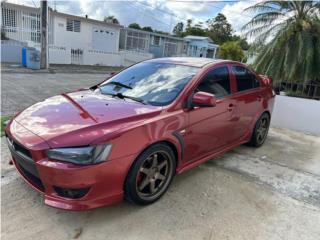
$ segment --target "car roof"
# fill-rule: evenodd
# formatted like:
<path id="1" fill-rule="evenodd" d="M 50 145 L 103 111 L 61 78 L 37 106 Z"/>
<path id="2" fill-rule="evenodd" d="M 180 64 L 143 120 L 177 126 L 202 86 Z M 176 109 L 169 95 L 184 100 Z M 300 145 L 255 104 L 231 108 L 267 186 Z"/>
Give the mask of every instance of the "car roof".
<path id="1" fill-rule="evenodd" d="M 231 62 L 227 60 L 215 59 L 208 58 L 194 57 L 170 57 L 166 58 L 157 58 L 145 61 L 148 62 L 165 63 L 169 63 L 183 65 L 197 67 L 203 67 L 206 65 L 211 64 L 215 64 L 225 62 Z"/>

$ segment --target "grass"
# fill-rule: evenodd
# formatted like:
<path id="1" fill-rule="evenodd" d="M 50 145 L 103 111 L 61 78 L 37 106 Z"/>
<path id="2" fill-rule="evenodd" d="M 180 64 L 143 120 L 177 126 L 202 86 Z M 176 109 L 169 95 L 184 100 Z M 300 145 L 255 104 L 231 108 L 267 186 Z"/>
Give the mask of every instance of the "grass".
<path id="1" fill-rule="evenodd" d="M 4 136 L 4 130 L 6 126 L 6 124 L 8 121 L 9 119 L 10 121 L 11 116 L 1 116 L 1 137 Z"/>

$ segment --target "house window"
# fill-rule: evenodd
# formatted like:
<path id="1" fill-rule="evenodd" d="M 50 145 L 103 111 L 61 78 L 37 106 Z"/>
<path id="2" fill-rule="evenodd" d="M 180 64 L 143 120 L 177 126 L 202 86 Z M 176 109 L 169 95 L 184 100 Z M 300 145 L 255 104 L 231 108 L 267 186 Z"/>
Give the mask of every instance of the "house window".
<path id="1" fill-rule="evenodd" d="M 127 39 L 125 49 L 130 50 L 140 50 L 144 51 L 147 50 L 148 44 L 148 35 L 144 33 L 140 33 L 131 31 L 128 31 L 127 34 Z"/>
<path id="2" fill-rule="evenodd" d="M 158 36 L 153 36 L 153 45 L 159 46 L 160 44 L 160 37 Z"/>
<path id="3" fill-rule="evenodd" d="M 32 13 L 28 16 L 30 16 L 31 30 L 31 41 L 36 42 L 40 42 L 40 16 L 41 15 Z"/>
<path id="4" fill-rule="evenodd" d="M 76 32 L 80 32 L 81 22 L 78 20 L 67 19 L 66 28 L 67 31 Z"/>
<path id="5" fill-rule="evenodd" d="M 16 12 L 15 10 L 2 8 L 2 23 L 4 27 L 5 27 L 7 32 L 16 32 L 16 30 L 11 28 L 15 28 L 17 27 L 16 16 Z"/>

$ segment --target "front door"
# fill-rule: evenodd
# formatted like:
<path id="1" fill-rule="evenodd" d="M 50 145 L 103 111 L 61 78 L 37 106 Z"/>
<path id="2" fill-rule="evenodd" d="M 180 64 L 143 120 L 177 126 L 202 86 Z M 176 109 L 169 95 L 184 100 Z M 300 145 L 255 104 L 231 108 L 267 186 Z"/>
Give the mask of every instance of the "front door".
<path id="1" fill-rule="evenodd" d="M 217 99 L 217 104 L 213 107 L 196 107 L 188 111 L 189 123 L 187 129 L 185 139 L 186 149 L 185 156 L 186 162 L 193 162 L 222 148 L 228 144 L 233 136 L 233 131 L 238 119 L 236 115 L 235 101 L 231 96 L 231 85 L 229 72 L 227 66 L 213 68 L 207 73 L 195 90 L 196 91 L 201 91 L 210 93 L 215 95 Z"/>

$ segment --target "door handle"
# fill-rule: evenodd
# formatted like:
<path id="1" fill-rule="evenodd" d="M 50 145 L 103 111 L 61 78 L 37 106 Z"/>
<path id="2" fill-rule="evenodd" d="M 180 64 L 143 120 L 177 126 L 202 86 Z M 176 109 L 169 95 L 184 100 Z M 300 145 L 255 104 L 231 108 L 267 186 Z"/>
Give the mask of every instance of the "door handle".
<path id="1" fill-rule="evenodd" d="M 263 97 L 261 96 L 263 95 L 258 95 L 257 100 L 260 101 L 261 101 Z"/>
<path id="2" fill-rule="evenodd" d="M 231 103 L 230 105 L 229 103 L 229 106 L 227 108 L 228 111 L 232 111 L 235 106 L 235 105 Z"/>

